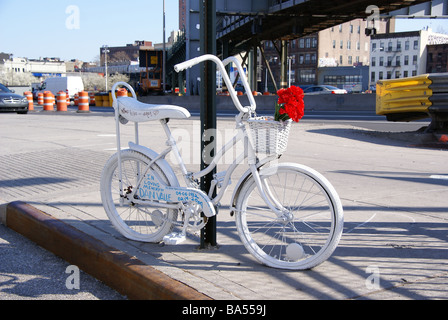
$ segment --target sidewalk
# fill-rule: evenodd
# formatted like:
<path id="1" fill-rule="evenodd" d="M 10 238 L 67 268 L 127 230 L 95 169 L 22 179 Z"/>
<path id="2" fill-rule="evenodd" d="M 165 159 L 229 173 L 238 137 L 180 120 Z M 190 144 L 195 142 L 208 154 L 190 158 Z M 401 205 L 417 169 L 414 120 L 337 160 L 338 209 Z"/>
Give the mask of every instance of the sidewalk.
<path id="1" fill-rule="evenodd" d="M 65 123 L 62 116 L 30 115 L 34 125 L 11 128 L 0 157 L 4 165 L 1 171 L 0 198 L 6 202 L 21 200 L 43 213 L 74 228 L 91 240 L 95 239 L 104 250 L 124 256 L 126 266 L 143 265 L 149 266 L 143 275 L 155 274 L 170 285 L 177 283 L 173 290 L 185 290 L 178 298 L 229 300 L 370 299 L 448 299 L 448 249 L 446 236 L 448 229 L 448 186 L 445 150 L 419 148 L 405 142 L 391 140 L 363 129 L 348 126 L 304 122 L 293 127 L 287 152 L 281 159 L 285 162 L 299 162 L 322 172 L 333 184 L 340 196 L 344 207 L 344 233 L 339 246 L 329 260 L 313 270 L 305 271 L 287 271 L 268 268 L 259 264 L 245 249 L 239 239 L 234 222 L 227 209 L 228 203 L 234 184 L 230 188 L 218 215 L 217 235 L 219 249 L 198 251 L 199 237 L 191 234 L 184 244 L 177 246 L 165 246 L 128 241 L 113 229 L 102 207 L 99 192 L 99 177 L 105 161 L 114 152 L 113 121 L 111 117 L 85 117 L 82 124 L 73 125 Z M 31 130 L 40 127 L 39 135 L 33 135 L 26 141 L 19 141 L 13 136 L 16 130 Z M 170 121 L 171 128 L 192 130 L 198 122 Z M 150 141 L 156 143 L 156 150 L 161 150 L 164 140 L 152 129 Z M 233 129 L 232 122 L 227 120 L 218 123 L 220 130 Z M 108 269 L 97 266 L 103 273 Z M 17 204 L 7 206 L 17 209 Z M 151 128 L 144 125 L 142 130 Z"/>

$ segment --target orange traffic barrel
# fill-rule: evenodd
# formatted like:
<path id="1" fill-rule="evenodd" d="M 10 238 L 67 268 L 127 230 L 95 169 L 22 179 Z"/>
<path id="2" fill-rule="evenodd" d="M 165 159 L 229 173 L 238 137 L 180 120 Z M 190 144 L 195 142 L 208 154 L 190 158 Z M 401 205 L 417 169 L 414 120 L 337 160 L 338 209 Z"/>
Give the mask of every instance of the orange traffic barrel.
<path id="1" fill-rule="evenodd" d="M 45 91 L 44 93 L 44 97 L 43 110 L 46 111 L 54 111 L 54 98 L 53 94 L 49 91 Z"/>
<path id="2" fill-rule="evenodd" d="M 116 96 L 119 97 L 124 97 L 128 96 L 128 92 L 126 88 L 121 88 L 117 90 Z"/>
<path id="3" fill-rule="evenodd" d="M 95 94 L 94 92 L 90 92 L 89 95 L 90 101 L 90 105 L 94 106 L 95 104 Z"/>
<path id="4" fill-rule="evenodd" d="M 34 107 L 33 98 L 32 92 L 27 91 L 23 93 L 26 97 L 28 102 L 28 111 L 34 111 Z"/>
<path id="5" fill-rule="evenodd" d="M 75 93 L 74 96 L 74 105 L 77 106 L 78 106 L 79 100 L 79 93 Z"/>
<path id="6" fill-rule="evenodd" d="M 79 93 L 79 98 L 78 107 L 78 111 L 76 112 L 89 112 L 89 93 L 84 91 L 80 92 Z"/>
<path id="7" fill-rule="evenodd" d="M 69 91 L 70 90 L 66 89 L 66 102 L 68 107 L 70 104 L 70 98 Z"/>
<path id="8" fill-rule="evenodd" d="M 38 105 L 43 105 L 44 103 L 44 94 L 41 92 L 39 92 L 38 95 Z"/>
<path id="9" fill-rule="evenodd" d="M 67 111 L 67 104 L 66 93 L 63 91 L 59 91 L 57 95 L 57 111 Z"/>

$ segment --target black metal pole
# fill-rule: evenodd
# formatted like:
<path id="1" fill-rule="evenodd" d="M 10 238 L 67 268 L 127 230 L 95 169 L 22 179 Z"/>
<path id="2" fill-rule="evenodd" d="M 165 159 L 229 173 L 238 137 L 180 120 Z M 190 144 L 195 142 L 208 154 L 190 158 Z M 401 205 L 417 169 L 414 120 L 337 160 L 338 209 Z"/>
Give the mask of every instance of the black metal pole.
<path id="1" fill-rule="evenodd" d="M 201 170 L 205 169 L 210 163 L 215 154 L 216 144 L 216 65 L 212 62 L 204 62 L 201 71 L 201 149 L 202 153 Z M 201 0 L 200 10 L 201 22 L 201 35 L 200 39 L 201 53 L 216 55 L 216 0 Z M 217 246 L 216 231 L 216 216 L 209 219 L 206 225 L 201 231 L 201 241 L 200 248 L 203 249 Z M 210 188 L 216 169 L 201 179 L 201 189 L 207 193 Z"/>

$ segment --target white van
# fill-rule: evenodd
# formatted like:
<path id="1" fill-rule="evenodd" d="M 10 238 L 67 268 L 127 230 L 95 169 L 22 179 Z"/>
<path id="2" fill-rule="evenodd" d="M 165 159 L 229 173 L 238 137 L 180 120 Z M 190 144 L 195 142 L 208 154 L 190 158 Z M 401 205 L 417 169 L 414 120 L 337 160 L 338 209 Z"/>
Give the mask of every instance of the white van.
<path id="1" fill-rule="evenodd" d="M 72 100 L 74 95 L 79 92 L 84 90 L 84 86 L 81 77 L 77 76 L 68 76 L 66 77 L 61 77 L 47 78 L 42 84 L 39 91 L 51 91 L 55 96 L 60 90 L 65 92 L 68 88 L 69 95 Z"/>

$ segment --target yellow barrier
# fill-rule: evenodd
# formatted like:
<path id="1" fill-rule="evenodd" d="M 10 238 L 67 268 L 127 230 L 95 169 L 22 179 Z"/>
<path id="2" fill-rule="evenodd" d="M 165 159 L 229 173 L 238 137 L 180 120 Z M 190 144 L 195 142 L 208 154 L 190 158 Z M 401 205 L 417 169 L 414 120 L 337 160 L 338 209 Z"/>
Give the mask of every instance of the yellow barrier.
<path id="1" fill-rule="evenodd" d="M 423 113 L 428 114 L 428 109 L 432 104 L 429 98 L 432 96 L 433 92 L 429 87 L 432 83 L 429 77 L 429 74 L 422 75 L 408 78 L 388 80 L 381 80 L 377 82 L 376 109 L 376 113 L 380 115 L 396 114 L 401 113 Z"/>

